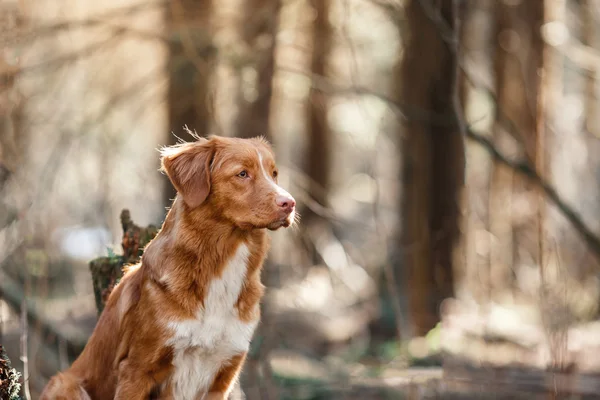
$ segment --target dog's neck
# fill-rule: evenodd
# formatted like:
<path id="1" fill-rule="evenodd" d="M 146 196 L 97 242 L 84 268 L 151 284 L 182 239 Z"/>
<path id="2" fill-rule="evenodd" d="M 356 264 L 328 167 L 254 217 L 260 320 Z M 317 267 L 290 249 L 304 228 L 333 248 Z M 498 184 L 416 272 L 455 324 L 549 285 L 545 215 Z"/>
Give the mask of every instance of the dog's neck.
<path id="1" fill-rule="evenodd" d="M 142 266 L 156 282 L 173 291 L 187 290 L 191 287 L 205 288 L 207 282 L 220 275 L 228 260 L 242 244 L 248 247 L 250 255 L 247 275 L 251 276 L 255 272 L 259 273 L 268 249 L 268 236 L 265 229 L 243 230 L 219 216 L 210 205 L 203 205 L 191 211 L 179 196 L 174 202 L 159 233 L 146 247 L 142 259 Z M 200 299 L 204 295 L 199 293 Z"/>
<path id="2" fill-rule="evenodd" d="M 204 258 L 216 248 L 224 246 L 228 248 L 236 247 L 240 242 L 247 242 L 257 237 L 256 232 L 264 233 L 263 230 L 252 231 L 239 229 L 232 223 L 221 217 L 211 204 L 202 205 L 194 209 L 190 209 L 181 198 L 177 197 L 163 224 L 160 234 L 168 238 L 168 242 L 175 245 L 180 249 L 195 253 L 199 257 Z"/>

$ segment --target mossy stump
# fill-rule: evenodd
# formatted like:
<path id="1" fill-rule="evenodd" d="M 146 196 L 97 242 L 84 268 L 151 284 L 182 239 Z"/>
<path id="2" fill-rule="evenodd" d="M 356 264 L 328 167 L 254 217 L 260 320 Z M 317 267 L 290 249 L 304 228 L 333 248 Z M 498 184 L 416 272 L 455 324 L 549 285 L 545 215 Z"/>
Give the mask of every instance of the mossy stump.
<path id="1" fill-rule="evenodd" d="M 100 315 L 112 290 L 123 276 L 123 267 L 127 265 L 138 263 L 143 252 L 143 248 L 155 237 L 159 229 L 154 225 L 150 225 L 144 228 L 137 226 L 131 219 L 130 210 L 124 209 L 121 213 L 120 217 L 123 230 L 122 246 L 123 250 L 123 255 L 110 254 L 106 257 L 100 257 L 93 260 L 89 263 L 93 282 L 93 287 L 98 315 Z"/>
<path id="2" fill-rule="evenodd" d="M 16 369 L 12 368 L 11 363 L 2 345 L 0 345 L 0 399 L 15 400 L 19 400 L 23 399 L 19 395 L 21 387 L 20 381 L 21 374 Z"/>

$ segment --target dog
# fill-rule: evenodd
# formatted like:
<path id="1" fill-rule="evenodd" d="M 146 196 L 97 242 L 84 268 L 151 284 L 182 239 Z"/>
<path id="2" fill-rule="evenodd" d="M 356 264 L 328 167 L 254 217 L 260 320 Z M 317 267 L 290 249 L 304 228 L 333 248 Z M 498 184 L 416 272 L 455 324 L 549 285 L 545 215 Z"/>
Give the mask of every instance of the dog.
<path id="1" fill-rule="evenodd" d="M 123 278 L 113 291 L 84 350 L 69 369 L 52 377 L 41 395 L 42 400 L 132 400 L 141 399 L 222 400 L 227 398 L 244 364 L 251 340 L 260 318 L 259 303 L 264 291 L 260 276 L 269 245 L 268 229 L 272 231 L 292 225 L 296 215 L 294 198 L 277 184 L 278 172 L 270 145 L 262 138 L 242 139 L 213 136 L 208 139 L 196 137 L 197 141 L 166 147 L 161 152 L 161 166 L 178 193 L 157 236 L 146 246 L 140 263 L 126 269 Z"/>

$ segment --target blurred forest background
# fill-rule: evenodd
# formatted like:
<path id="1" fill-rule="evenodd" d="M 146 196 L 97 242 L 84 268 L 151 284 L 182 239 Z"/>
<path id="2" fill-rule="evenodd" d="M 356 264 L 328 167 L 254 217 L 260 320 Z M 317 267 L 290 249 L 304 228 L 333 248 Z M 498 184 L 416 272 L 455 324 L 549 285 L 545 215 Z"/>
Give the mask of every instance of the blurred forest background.
<path id="1" fill-rule="evenodd" d="M 129 209 L 135 224 L 160 226 L 174 191 L 159 171 L 158 147 L 188 138 L 184 125 L 199 133 L 246 137 L 265 135 L 276 148 L 282 185 L 297 198 L 303 218 L 296 228 L 273 233 L 273 246 L 262 277 L 267 287 L 262 321 L 236 395 L 252 399 L 274 399 L 595 398 L 600 389 L 600 0 L 103 0 L 0 0 L 0 342 L 24 379 L 22 395 L 34 400 L 49 377 L 69 364 L 82 349 L 97 320 L 89 261 L 122 253 L 121 209 Z"/>

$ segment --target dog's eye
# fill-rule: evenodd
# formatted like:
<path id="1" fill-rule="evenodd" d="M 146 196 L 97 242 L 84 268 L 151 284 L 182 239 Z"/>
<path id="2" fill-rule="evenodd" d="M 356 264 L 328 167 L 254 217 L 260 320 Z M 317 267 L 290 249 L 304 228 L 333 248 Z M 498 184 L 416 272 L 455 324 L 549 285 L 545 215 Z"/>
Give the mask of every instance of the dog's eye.
<path id="1" fill-rule="evenodd" d="M 248 175 L 247 171 L 244 170 L 242 171 L 238 174 L 239 177 L 244 178 L 248 177 Z"/>
<path id="2" fill-rule="evenodd" d="M 276 170 L 272 172 L 274 173 L 272 174 L 274 178 L 277 178 L 278 174 L 278 170 L 277 172 Z"/>

